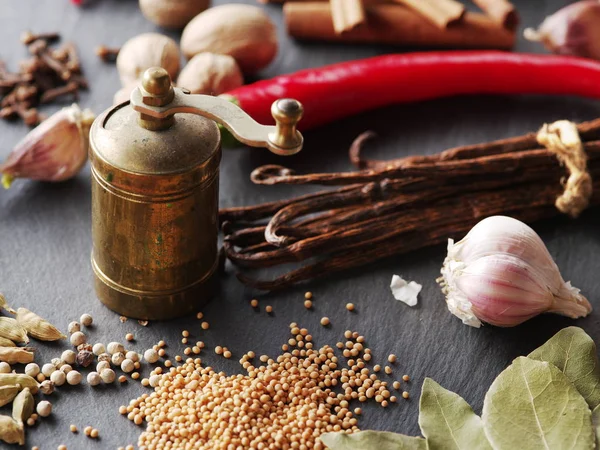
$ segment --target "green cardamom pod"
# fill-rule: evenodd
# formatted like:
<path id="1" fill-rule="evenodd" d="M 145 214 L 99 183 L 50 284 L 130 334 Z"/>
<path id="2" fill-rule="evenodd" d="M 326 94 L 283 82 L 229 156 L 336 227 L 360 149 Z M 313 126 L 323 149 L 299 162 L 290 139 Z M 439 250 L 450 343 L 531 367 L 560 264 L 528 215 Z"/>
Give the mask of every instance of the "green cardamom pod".
<path id="1" fill-rule="evenodd" d="M 1 440 L 9 444 L 13 444 L 17 443 L 20 445 L 24 445 L 25 440 L 24 431 L 24 426 L 21 424 L 13 420 L 10 416 L 0 415 L 0 440 Z"/>
<path id="2" fill-rule="evenodd" d="M 13 385 L 6 385 L 4 386 L 0 386 L 0 407 L 12 402 L 21 389 L 21 386 Z"/>
<path id="3" fill-rule="evenodd" d="M 2 337 L 0 337 L 0 346 L 5 347 L 16 347 L 16 345 L 12 340 Z"/>
<path id="4" fill-rule="evenodd" d="M 7 303 L 6 299 L 4 295 L 0 293 L 0 309 L 4 309 L 7 311 L 12 314 L 16 314 L 16 311 L 10 307 Z"/>
<path id="5" fill-rule="evenodd" d="M 2 337 L 18 343 L 29 343 L 29 339 L 27 335 L 27 332 L 15 319 L 7 317 L 0 317 L 0 337 Z"/>
<path id="6" fill-rule="evenodd" d="M 39 386 L 38 382 L 34 378 L 30 376 L 25 374 L 11 373 L 0 373 L 0 386 L 15 385 L 20 385 L 20 390 L 26 387 L 31 390 L 33 394 L 37 393 Z"/>
<path id="7" fill-rule="evenodd" d="M 36 339 L 46 341 L 53 341 L 65 338 L 67 337 L 59 331 L 55 326 L 38 315 L 25 308 L 18 308 L 16 318 L 17 322 L 26 330 L 29 335 Z"/>
<path id="8" fill-rule="evenodd" d="M 30 347 L 0 347 L 0 360 L 9 364 L 26 364 L 30 363 L 34 361 L 34 348 Z"/>
<path id="9" fill-rule="evenodd" d="M 25 388 L 14 398 L 13 405 L 12 416 L 14 420 L 22 424 L 32 415 L 34 411 L 35 401 L 33 396 L 29 388 Z"/>

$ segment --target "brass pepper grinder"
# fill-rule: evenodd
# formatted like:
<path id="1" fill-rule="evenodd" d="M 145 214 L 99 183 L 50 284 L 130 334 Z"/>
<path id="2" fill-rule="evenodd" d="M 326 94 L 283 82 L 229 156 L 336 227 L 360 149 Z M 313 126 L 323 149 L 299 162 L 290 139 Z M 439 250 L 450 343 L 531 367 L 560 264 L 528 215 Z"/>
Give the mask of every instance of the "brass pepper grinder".
<path id="1" fill-rule="evenodd" d="M 278 155 L 290 155 L 300 151 L 304 139 L 295 127 L 304 112 L 299 101 L 288 99 L 276 100 L 271 109 L 276 126 L 261 126 L 237 106 L 221 98 L 202 95 L 191 95 L 185 89 L 173 88 L 168 73 L 162 68 L 151 68 L 144 73 L 141 85 L 132 92 L 130 101 L 108 109 L 95 120 L 90 132 L 90 158 L 92 166 L 92 264 L 97 295 L 109 308 L 125 316 L 142 319 L 167 319 L 195 312 L 214 294 L 218 261 L 218 200 L 219 166 L 221 156 L 219 122 L 244 144 L 256 147 L 265 147 Z"/>

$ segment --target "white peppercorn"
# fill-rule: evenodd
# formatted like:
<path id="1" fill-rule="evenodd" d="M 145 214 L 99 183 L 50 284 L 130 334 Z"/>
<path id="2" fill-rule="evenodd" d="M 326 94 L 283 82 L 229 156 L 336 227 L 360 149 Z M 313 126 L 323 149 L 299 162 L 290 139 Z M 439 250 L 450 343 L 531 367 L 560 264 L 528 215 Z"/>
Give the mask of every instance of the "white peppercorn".
<path id="1" fill-rule="evenodd" d="M 76 354 L 77 353 L 72 350 L 66 350 L 61 354 L 61 359 L 64 363 L 72 365 L 76 362 Z"/>
<path id="2" fill-rule="evenodd" d="M 66 381 L 66 374 L 60 370 L 56 370 L 51 374 L 50 379 L 54 384 L 56 386 L 63 386 Z"/>
<path id="3" fill-rule="evenodd" d="M 91 315 L 86 313 L 81 316 L 80 319 L 81 324 L 87 327 L 91 326 L 93 322 L 93 319 Z"/>
<path id="4" fill-rule="evenodd" d="M 0 362 L 0 373 L 11 373 L 11 367 L 8 363 L 4 362 Z"/>
<path id="5" fill-rule="evenodd" d="M 30 363 L 28 364 L 27 364 L 24 370 L 25 374 L 31 376 L 31 377 L 35 377 L 40 373 L 40 369 L 38 364 L 34 363 Z"/>
<path id="6" fill-rule="evenodd" d="M 41 370 L 42 374 L 48 377 L 55 371 L 57 370 L 53 363 L 47 363 L 43 365 Z"/>
<path id="7" fill-rule="evenodd" d="M 60 369 L 60 368 L 64 363 L 61 358 L 53 358 L 51 361 L 51 362 L 55 367 L 56 369 Z"/>
<path id="8" fill-rule="evenodd" d="M 66 374 L 68 374 L 71 370 L 72 372 L 72 366 L 68 364 L 64 364 L 59 370 Z"/>
<path id="9" fill-rule="evenodd" d="M 70 340 L 71 344 L 76 347 L 86 342 L 88 340 L 87 339 L 84 333 L 80 331 L 76 331 L 71 335 Z"/>
<path id="10" fill-rule="evenodd" d="M 116 352 L 118 353 L 113 353 L 111 359 L 112 364 L 118 366 L 122 363 L 125 358 L 125 355 L 121 352 Z"/>
<path id="11" fill-rule="evenodd" d="M 121 370 L 126 373 L 129 373 L 133 371 L 135 367 L 134 368 L 134 363 L 132 360 L 128 359 L 124 359 L 121 364 Z"/>
<path id="12" fill-rule="evenodd" d="M 79 322 L 73 321 L 74 322 L 70 322 L 68 326 L 68 331 L 71 335 L 72 334 L 80 331 L 81 327 Z"/>
<path id="13" fill-rule="evenodd" d="M 48 395 L 52 394 L 54 391 L 55 386 L 53 382 L 49 380 L 44 380 L 40 385 L 39 389 L 43 394 Z"/>
<path id="14" fill-rule="evenodd" d="M 100 362 L 104 361 L 109 362 L 111 361 L 111 356 L 107 353 L 102 353 L 98 355 L 97 360 Z"/>
<path id="15" fill-rule="evenodd" d="M 104 344 L 100 343 L 95 343 L 92 348 L 92 353 L 93 351 L 94 355 L 98 356 L 106 352 L 106 348 L 105 348 Z"/>
<path id="16" fill-rule="evenodd" d="M 52 410 L 52 404 L 49 402 L 45 400 L 41 401 L 37 404 L 36 410 L 39 416 L 43 417 L 47 417 L 51 414 Z"/>
<path id="17" fill-rule="evenodd" d="M 111 342 L 106 346 L 107 352 L 111 355 L 112 355 L 116 353 L 125 353 L 125 349 L 123 345 L 117 342 Z"/>
<path id="18" fill-rule="evenodd" d="M 139 361 L 139 355 L 137 352 L 133 351 L 128 351 L 125 355 L 126 359 L 130 359 L 131 361 L 135 362 Z"/>
<path id="19" fill-rule="evenodd" d="M 144 353 L 144 358 L 147 362 L 151 363 L 155 363 L 158 361 L 159 357 L 157 351 L 151 348 L 147 349 Z"/>
<path id="20" fill-rule="evenodd" d="M 73 370 L 68 373 L 67 372 L 66 380 L 69 385 L 77 385 L 81 383 L 82 377 L 81 373 L 75 370 Z"/>
<path id="21" fill-rule="evenodd" d="M 100 376 L 103 382 L 109 384 L 114 382 L 116 378 L 116 376 L 115 372 L 111 369 L 103 369 L 101 373 L 100 372 Z"/>
<path id="22" fill-rule="evenodd" d="M 89 372 L 87 376 L 87 383 L 91 386 L 96 386 L 100 384 L 102 380 L 98 372 Z"/>
<path id="23" fill-rule="evenodd" d="M 110 362 L 108 361 L 101 361 L 97 364 L 96 369 L 96 370 L 99 374 L 100 373 L 105 369 L 110 369 L 111 367 Z"/>
<path id="24" fill-rule="evenodd" d="M 151 387 L 157 387 L 160 380 L 161 377 L 158 375 L 151 375 L 149 379 L 149 383 Z"/>

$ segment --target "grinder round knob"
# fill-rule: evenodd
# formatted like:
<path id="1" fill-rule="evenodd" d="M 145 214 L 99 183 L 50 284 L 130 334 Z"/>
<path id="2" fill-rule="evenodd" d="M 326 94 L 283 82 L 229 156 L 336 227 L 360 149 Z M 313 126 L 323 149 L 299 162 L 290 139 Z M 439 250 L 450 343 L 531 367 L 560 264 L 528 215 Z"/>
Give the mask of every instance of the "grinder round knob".
<path id="1" fill-rule="evenodd" d="M 303 142 L 302 135 L 296 129 L 298 123 L 302 117 L 304 112 L 303 106 L 299 101 L 289 98 L 275 100 L 271 107 L 271 113 L 276 123 L 276 128 L 275 132 L 269 134 L 269 140 L 272 145 L 270 149 L 275 153 L 283 155 L 291 155 L 296 153 L 301 150 Z"/>

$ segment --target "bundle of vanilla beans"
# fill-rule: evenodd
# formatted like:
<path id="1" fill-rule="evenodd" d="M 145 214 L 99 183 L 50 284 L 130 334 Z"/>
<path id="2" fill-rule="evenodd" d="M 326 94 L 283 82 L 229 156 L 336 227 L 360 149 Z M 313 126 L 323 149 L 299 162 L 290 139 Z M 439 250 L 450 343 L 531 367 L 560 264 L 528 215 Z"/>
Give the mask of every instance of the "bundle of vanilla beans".
<path id="1" fill-rule="evenodd" d="M 226 257 L 238 267 L 248 269 L 236 275 L 245 285 L 264 290 L 276 290 L 303 281 L 371 263 L 380 259 L 444 242 L 450 237 L 459 238 L 484 217 L 501 214 L 532 222 L 561 214 L 554 203 L 565 189 L 563 182 L 569 173 L 556 156 L 538 143 L 537 133 L 481 144 L 458 147 L 430 156 L 414 156 L 386 161 L 370 160 L 361 158 L 361 147 L 372 134 L 366 133 L 358 137 L 350 149 L 350 160 L 360 170 L 351 172 L 296 175 L 289 169 L 279 166 L 262 166 L 252 173 L 253 182 L 266 185 L 285 184 L 318 184 L 338 187 L 286 200 L 245 207 L 222 209 L 220 213 Z M 600 118 L 577 126 L 587 158 L 587 169 L 593 180 L 600 176 Z M 291 264 L 300 266 L 270 280 L 257 279 L 248 275 L 247 270 Z M 594 184 L 589 206 L 600 204 L 600 182 Z"/>

